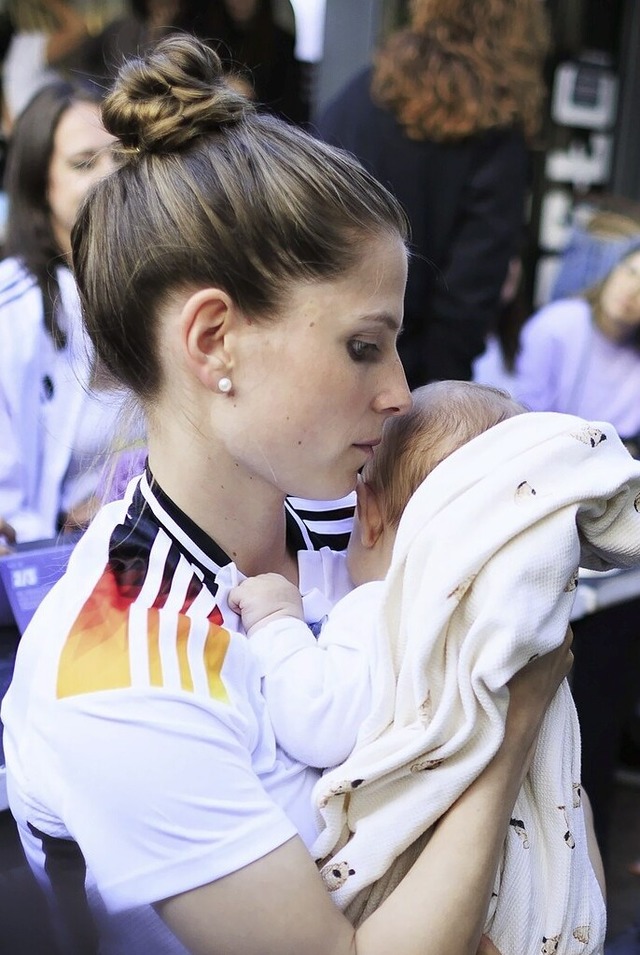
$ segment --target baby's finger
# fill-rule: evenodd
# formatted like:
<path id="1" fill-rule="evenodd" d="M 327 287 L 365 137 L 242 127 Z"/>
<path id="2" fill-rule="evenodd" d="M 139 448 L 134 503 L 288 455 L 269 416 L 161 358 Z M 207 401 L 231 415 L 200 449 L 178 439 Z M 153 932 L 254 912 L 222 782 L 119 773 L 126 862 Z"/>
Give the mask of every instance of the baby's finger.
<path id="1" fill-rule="evenodd" d="M 241 603 L 241 585 L 237 585 L 230 589 L 227 595 L 227 603 L 230 609 L 237 613 L 240 613 Z"/>

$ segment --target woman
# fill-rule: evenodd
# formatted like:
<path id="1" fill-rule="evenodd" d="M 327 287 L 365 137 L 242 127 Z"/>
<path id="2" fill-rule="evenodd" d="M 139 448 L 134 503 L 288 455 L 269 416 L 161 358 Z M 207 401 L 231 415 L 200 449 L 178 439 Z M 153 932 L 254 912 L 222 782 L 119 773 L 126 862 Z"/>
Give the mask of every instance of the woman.
<path id="1" fill-rule="evenodd" d="M 287 494 L 336 500 L 354 488 L 358 471 L 374 452 L 384 420 L 409 406 L 409 394 L 396 350 L 406 275 L 405 222 L 397 203 L 350 156 L 318 143 L 301 130 L 260 112 L 225 84 L 217 55 L 193 39 L 173 37 L 124 68 L 102 111 L 105 125 L 120 141 L 121 167 L 92 190 L 74 229 L 74 262 L 89 333 L 99 358 L 115 378 L 136 390 L 147 415 L 149 466 L 145 475 L 98 515 L 73 554 L 67 574 L 44 601 L 20 644 L 14 680 L 2 707 L 10 800 L 31 865 L 55 902 L 65 952 L 96 951 L 96 934 L 109 952 L 273 955 L 363 952 L 474 953 L 478 947 L 501 847 L 540 721 L 571 661 L 569 646 L 536 661 L 513 680 L 505 740 L 488 768 L 446 815 L 410 875 L 357 933 L 331 902 L 307 849 L 317 833 L 309 795 L 318 775 L 277 749 L 260 692 L 260 673 L 215 575 L 232 558 L 244 574 L 278 571 L 297 583 L 296 550 L 314 547 L 313 536 L 285 503 Z M 345 582 L 327 580 L 325 597 L 336 600 Z M 68 878 L 59 880 L 61 854 Z"/>
<path id="2" fill-rule="evenodd" d="M 399 350 L 411 388 L 436 379 L 470 378 L 472 358 L 483 351 L 485 335 L 498 318 L 501 291 L 510 259 L 517 253 L 522 232 L 529 163 L 528 152 L 540 124 L 544 90 L 541 69 L 549 41 L 544 6 L 537 0 L 412 0 L 408 26 L 390 36 L 377 55 L 373 66 L 358 74 L 328 107 L 318 123 L 322 138 L 353 151 L 382 182 L 390 186 L 407 211 L 412 227 L 412 257 L 405 301 L 405 327 Z"/>
<path id="3" fill-rule="evenodd" d="M 94 495 L 117 420 L 120 405 L 112 393 L 90 393 L 90 363 L 87 340 L 82 331 L 77 293 L 68 265 L 71 227 L 79 204 L 89 187 L 112 169 L 111 136 L 101 127 L 98 102 L 93 95 L 62 82 L 49 85 L 37 94 L 20 117 L 12 137 L 7 173 L 9 212 L 4 261 L 0 267 L 0 515 L 14 530 L 18 542 L 52 537 L 63 527 L 84 526 L 95 509 Z"/>

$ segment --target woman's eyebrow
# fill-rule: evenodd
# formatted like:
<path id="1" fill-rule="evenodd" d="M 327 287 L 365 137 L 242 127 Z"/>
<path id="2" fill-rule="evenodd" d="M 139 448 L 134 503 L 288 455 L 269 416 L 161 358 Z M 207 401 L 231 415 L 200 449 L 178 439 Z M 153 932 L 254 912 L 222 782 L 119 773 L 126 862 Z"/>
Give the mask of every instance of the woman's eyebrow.
<path id="1" fill-rule="evenodd" d="M 378 312 L 365 314 L 360 317 L 360 321 L 364 323 L 367 322 L 382 325 L 395 333 L 402 329 L 402 320 L 388 312 Z"/>

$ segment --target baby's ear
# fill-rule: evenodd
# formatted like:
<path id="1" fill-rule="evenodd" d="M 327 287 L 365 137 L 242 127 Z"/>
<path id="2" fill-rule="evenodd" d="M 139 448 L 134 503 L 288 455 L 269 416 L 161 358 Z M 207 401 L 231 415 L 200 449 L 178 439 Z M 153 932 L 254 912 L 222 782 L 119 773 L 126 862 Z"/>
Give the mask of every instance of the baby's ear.
<path id="1" fill-rule="evenodd" d="M 374 489 L 360 477 L 356 486 L 358 529 L 362 546 L 366 548 L 371 548 L 377 543 L 384 529 L 384 520 L 378 497 Z"/>

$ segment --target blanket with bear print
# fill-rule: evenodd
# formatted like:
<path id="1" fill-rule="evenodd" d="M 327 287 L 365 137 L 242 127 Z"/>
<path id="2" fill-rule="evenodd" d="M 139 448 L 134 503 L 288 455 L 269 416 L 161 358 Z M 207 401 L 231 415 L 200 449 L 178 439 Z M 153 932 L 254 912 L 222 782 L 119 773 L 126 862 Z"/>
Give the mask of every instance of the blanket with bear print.
<path id="1" fill-rule="evenodd" d="M 397 884 L 428 839 L 431 827 L 490 762 L 503 740 L 510 678 L 533 658 L 559 646 L 565 637 L 576 589 L 579 566 L 599 570 L 640 564 L 640 463 L 631 458 L 611 425 L 556 413 L 528 413 L 506 420 L 468 443 L 438 465 L 414 494 L 402 517 L 384 590 L 375 648 L 374 704 L 350 758 L 318 780 L 314 796 L 322 830 L 312 850 L 334 899 L 357 925 Z M 485 929 L 502 955 L 588 955 L 602 951 L 606 920 L 603 899 L 588 856 L 581 795 L 579 727 L 569 687 L 564 681 L 546 713 L 530 769 L 514 808 Z"/>

